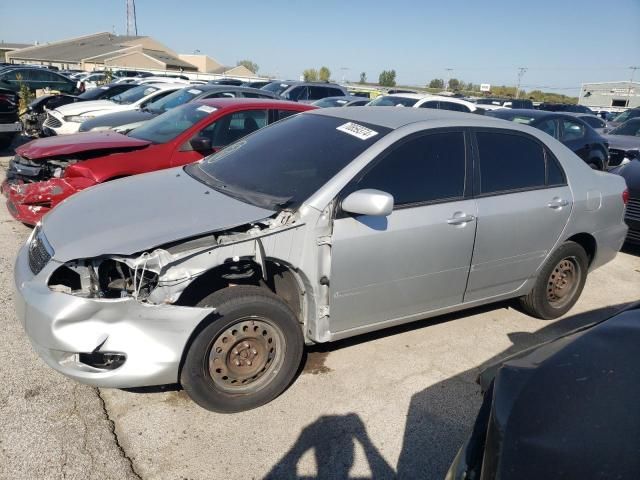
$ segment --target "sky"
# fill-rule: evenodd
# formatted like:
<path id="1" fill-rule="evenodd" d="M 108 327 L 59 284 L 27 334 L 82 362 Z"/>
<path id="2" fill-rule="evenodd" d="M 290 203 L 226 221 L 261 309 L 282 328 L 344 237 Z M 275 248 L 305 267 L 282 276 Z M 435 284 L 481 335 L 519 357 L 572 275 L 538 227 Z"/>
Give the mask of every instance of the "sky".
<path id="1" fill-rule="evenodd" d="M 333 79 L 357 81 L 364 71 L 369 81 L 376 81 L 381 70 L 394 69 L 397 73 L 397 83 L 405 85 L 424 85 L 434 78 L 447 78 L 447 68 L 452 69 L 451 76 L 467 82 L 515 86 L 519 67 L 527 67 L 521 85 L 525 90 L 539 89 L 577 96 L 582 82 L 630 80 L 630 66 L 640 66 L 640 0 L 524 1 L 483 0 L 448 2 L 395 0 L 383 2 L 356 0 L 288 1 L 282 0 L 230 2 L 206 0 L 136 0 L 138 34 L 151 36 L 175 51 L 186 53 L 197 51 L 211 56 L 226 65 L 235 65 L 238 60 L 250 59 L 259 65 L 259 73 L 285 79 L 297 79 L 304 69 L 326 65 L 331 70 Z M 126 0 L 30 0 L 26 2 L 0 2 L 0 40 L 23 43 L 46 42 L 103 31 L 124 34 L 126 29 Z M 640 80 L 640 69 L 634 78 Z"/>

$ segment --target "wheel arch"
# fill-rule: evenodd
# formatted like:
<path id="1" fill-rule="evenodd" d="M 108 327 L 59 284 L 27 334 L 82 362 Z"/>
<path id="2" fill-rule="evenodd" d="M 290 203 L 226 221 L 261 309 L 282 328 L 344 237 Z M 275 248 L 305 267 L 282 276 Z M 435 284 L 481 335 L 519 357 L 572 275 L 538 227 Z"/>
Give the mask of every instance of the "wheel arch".
<path id="1" fill-rule="evenodd" d="M 594 236 L 585 232 L 574 234 L 574 235 L 566 239 L 565 241 L 572 241 L 580 245 L 584 249 L 587 254 L 589 261 L 589 267 L 592 263 L 596 256 L 597 250 L 597 242 Z"/>
<path id="2" fill-rule="evenodd" d="M 217 265 L 196 278 L 181 294 L 175 305 L 196 307 L 199 302 L 210 294 L 227 287 L 231 284 L 240 285 L 256 285 L 269 290 L 290 306 L 298 318 L 303 336 L 305 339 L 310 317 L 309 312 L 315 312 L 315 304 L 309 279 L 298 269 L 286 262 L 275 258 L 267 258 L 265 262 L 267 273 L 263 276 L 261 267 L 255 260 L 248 258 L 236 262 Z M 192 331 L 184 345 L 179 363 L 177 381 L 179 382 L 187 353 L 193 342 L 203 329 L 218 318 L 217 313 L 213 312 L 199 322 Z M 241 279 L 234 279 L 235 284 L 224 278 L 232 266 L 242 268 L 252 269 L 255 274 Z M 299 306 L 292 305 L 291 300 L 295 294 L 299 300 Z M 286 280 L 282 283 L 274 279 L 280 276 Z"/>

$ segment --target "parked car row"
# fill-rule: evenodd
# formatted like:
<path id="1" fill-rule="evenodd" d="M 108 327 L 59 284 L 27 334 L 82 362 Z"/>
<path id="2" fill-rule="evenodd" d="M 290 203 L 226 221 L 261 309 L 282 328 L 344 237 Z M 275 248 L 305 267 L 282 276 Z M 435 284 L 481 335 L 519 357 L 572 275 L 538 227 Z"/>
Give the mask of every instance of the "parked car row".
<path id="1" fill-rule="evenodd" d="M 322 108 L 276 99 L 195 99 L 195 95 L 127 133 L 91 132 L 35 140 L 18 149 L 3 189 L 11 215 L 37 227 L 18 255 L 15 270 L 18 312 L 37 353 L 53 368 L 78 381 L 104 387 L 128 388 L 178 383 L 202 407 L 223 413 L 244 410 L 269 402 L 289 386 L 299 368 L 305 344 L 329 342 L 394 325 L 516 297 L 525 313 L 547 320 L 565 314 L 579 298 L 588 273 L 614 258 L 629 229 L 622 219 L 629 196 L 623 177 L 594 171 L 562 143 L 541 130 L 514 121 L 431 108 L 363 107 Z"/>

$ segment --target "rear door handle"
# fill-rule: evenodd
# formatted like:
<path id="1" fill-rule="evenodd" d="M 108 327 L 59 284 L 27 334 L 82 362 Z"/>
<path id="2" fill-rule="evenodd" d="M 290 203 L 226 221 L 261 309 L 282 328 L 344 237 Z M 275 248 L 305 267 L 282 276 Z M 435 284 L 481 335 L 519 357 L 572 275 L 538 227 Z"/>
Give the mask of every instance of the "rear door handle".
<path id="1" fill-rule="evenodd" d="M 476 218 L 472 215 L 467 215 L 461 212 L 456 212 L 453 217 L 448 219 L 447 223 L 451 225 L 460 225 L 465 224 L 474 220 Z"/>
<path id="2" fill-rule="evenodd" d="M 569 205 L 569 201 L 556 197 L 550 201 L 547 205 L 550 208 L 555 209 L 559 209 L 568 205 Z"/>

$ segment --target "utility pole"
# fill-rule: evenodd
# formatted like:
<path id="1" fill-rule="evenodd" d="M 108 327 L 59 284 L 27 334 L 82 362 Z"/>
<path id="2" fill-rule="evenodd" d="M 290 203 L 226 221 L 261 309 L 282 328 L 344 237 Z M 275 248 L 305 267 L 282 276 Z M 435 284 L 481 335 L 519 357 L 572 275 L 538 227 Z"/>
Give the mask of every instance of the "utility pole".
<path id="1" fill-rule="evenodd" d="M 445 70 L 447 73 L 447 80 L 445 86 L 445 91 L 448 91 L 449 89 L 449 84 L 451 77 L 451 72 L 454 70 L 451 68 L 445 68 Z"/>
<path id="2" fill-rule="evenodd" d="M 515 99 L 518 99 L 519 97 L 520 90 L 521 80 L 525 73 L 526 73 L 527 69 L 526 67 L 519 67 L 518 70 L 518 80 L 516 90 L 516 94 Z"/>
<path id="3" fill-rule="evenodd" d="M 628 92 L 627 107 L 631 107 L 631 90 L 632 88 L 635 71 L 639 69 L 640 67 L 636 66 L 632 66 L 628 68 L 631 70 L 631 77 L 628 89 Z"/>
<path id="4" fill-rule="evenodd" d="M 137 27 L 135 7 L 135 0 L 126 0 L 126 8 L 127 26 L 126 31 L 128 36 L 137 36 Z"/>
<path id="5" fill-rule="evenodd" d="M 342 84 L 346 83 L 345 82 L 345 72 L 350 70 L 350 68 L 348 67 L 341 67 L 340 69 L 342 72 Z"/>

